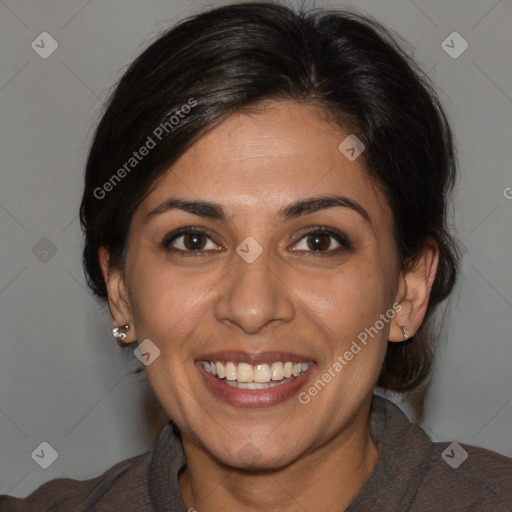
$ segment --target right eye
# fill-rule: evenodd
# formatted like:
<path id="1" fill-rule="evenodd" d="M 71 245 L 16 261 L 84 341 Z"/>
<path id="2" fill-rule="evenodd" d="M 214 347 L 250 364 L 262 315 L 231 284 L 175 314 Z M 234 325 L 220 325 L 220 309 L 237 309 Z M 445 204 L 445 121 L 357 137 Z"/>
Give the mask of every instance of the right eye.
<path id="1" fill-rule="evenodd" d="M 216 251 L 220 249 L 211 248 L 207 249 L 208 240 L 214 245 L 216 246 L 206 232 L 200 229 L 191 227 L 181 228 L 165 236 L 161 243 L 162 247 L 170 252 L 181 253 L 197 253 L 199 256 L 205 252 Z"/>

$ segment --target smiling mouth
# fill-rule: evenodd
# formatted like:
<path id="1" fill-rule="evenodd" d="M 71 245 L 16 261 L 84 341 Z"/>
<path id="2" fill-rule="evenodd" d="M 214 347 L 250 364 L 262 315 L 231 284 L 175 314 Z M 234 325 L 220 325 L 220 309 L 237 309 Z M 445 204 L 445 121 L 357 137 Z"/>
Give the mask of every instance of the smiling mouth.
<path id="1" fill-rule="evenodd" d="M 260 364 L 252 365 L 247 363 L 241 362 L 237 364 L 230 361 L 225 362 L 221 361 L 206 361 L 202 360 L 201 363 L 205 371 L 230 386 L 242 389 L 258 390 L 271 388 L 283 385 L 291 382 L 306 372 L 310 365 L 308 362 L 296 363 L 288 361 L 278 361 L 268 364 Z"/>

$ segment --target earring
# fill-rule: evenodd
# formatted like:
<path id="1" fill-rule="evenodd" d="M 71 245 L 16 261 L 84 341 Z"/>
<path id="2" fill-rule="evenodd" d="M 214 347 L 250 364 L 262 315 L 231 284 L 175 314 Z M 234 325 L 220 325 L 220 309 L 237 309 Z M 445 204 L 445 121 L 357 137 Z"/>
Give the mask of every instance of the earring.
<path id="1" fill-rule="evenodd" d="M 128 345 L 130 343 L 125 343 L 127 336 L 126 332 L 127 332 L 129 328 L 129 324 L 125 325 L 117 326 L 112 329 L 112 333 L 115 340 L 120 347 L 124 347 Z"/>
<path id="2" fill-rule="evenodd" d="M 405 341 L 411 337 L 409 336 L 407 331 L 407 327 L 404 325 L 405 326 L 401 326 L 404 336 L 404 341 Z"/>

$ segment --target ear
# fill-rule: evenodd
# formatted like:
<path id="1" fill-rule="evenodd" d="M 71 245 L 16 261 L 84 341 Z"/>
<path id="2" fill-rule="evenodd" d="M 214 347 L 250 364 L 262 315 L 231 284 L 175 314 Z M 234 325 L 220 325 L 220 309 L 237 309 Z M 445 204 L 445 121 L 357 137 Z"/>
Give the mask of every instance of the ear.
<path id="1" fill-rule="evenodd" d="M 425 316 L 428 304 L 430 294 L 437 270 L 439 258 L 439 252 L 437 244 L 433 239 L 428 238 L 424 245 L 421 255 L 415 263 L 411 267 L 406 269 L 401 273 L 398 291 L 395 304 L 400 304 L 395 309 L 396 313 L 391 322 L 391 326 L 389 336 L 389 341 L 394 342 L 399 342 L 404 341 L 404 332 L 402 327 L 406 326 L 408 337 L 412 337 L 417 331 L 421 325 Z"/>
<path id="2" fill-rule="evenodd" d="M 123 344 L 134 342 L 136 339 L 133 323 L 133 317 L 126 285 L 124 279 L 122 270 L 112 266 L 110 262 L 110 251 L 106 246 L 101 246 L 98 252 L 99 261 L 106 286 L 108 294 L 109 307 L 113 320 L 113 327 L 124 325 L 128 325 L 127 337 Z"/>

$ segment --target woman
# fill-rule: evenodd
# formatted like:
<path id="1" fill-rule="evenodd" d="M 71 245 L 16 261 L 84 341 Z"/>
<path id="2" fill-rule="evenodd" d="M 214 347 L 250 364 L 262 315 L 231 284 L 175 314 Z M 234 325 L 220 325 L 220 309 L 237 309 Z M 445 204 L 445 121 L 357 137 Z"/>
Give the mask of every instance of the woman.
<path id="1" fill-rule="evenodd" d="M 512 510 L 512 460 L 487 450 L 454 443 L 434 443 L 391 402 L 374 394 L 375 385 L 396 392 L 412 392 L 426 381 L 433 361 L 429 322 L 437 306 L 452 292 L 458 270 L 458 254 L 446 224 L 447 201 L 456 173 L 451 131 L 433 88 L 388 32 L 374 21 L 346 12 L 296 12 L 274 3 L 223 6 L 184 21 L 158 39 L 131 66 L 118 84 L 97 130 L 87 164 L 80 219 L 85 233 L 84 264 L 90 288 L 109 303 L 117 343 L 136 348 L 154 392 L 171 419 L 152 452 L 123 461 L 93 480 L 59 479 L 46 483 L 26 498 L 1 497 L 0 510 L 104 511 L 328 510 L 367 511 Z"/>

